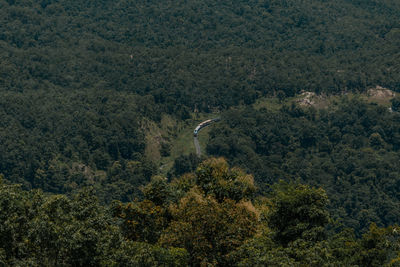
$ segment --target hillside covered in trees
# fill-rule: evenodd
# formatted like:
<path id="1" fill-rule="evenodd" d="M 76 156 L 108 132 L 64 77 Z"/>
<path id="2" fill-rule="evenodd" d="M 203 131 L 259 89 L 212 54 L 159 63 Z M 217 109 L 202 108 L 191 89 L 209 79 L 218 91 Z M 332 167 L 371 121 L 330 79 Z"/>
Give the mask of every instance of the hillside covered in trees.
<path id="1" fill-rule="evenodd" d="M 0 0 L 0 211 L 0 265 L 29 266 L 245 266 L 353 266 L 399 266 L 398 224 L 400 217 L 400 157 L 400 97 L 392 99 L 391 107 L 341 95 L 357 95 L 371 88 L 387 88 L 395 92 L 400 92 L 400 3 L 396 0 L 255 0 L 221 1 L 201 0 L 173 1 L 97 0 L 93 1 L 61 0 Z M 218 112 L 222 120 L 208 131 L 207 154 L 216 157 L 204 161 L 193 154 L 171 154 L 174 145 L 188 145 L 184 142 L 174 142 L 187 132 L 186 139 L 192 141 L 192 123 Z M 303 90 L 338 99 L 324 107 L 301 107 L 290 100 Z M 254 106 L 261 98 L 279 99 L 279 104 L 261 109 Z"/>
<path id="2" fill-rule="evenodd" d="M 259 96 L 270 95 L 291 96 L 302 89 L 333 94 L 345 91 L 363 91 L 369 86 L 381 85 L 397 91 L 400 77 L 398 48 L 400 37 L 398 20 L 400 8 L 395 0 L 368 1 L 340 0 L 328 3 L 324 1 L 229 1 L 124 1 L 29 1 L 0 0 L 0 7 L 0 106 L 2 139 L 0 143 L 1 155 L 0 172 L 9 180 L 24 184 L 25 188 L 40 188 L 55 193 L 68 192 L 89 182 L 108 187 L 103 199 L 126 199 L 138 184 L 148 180 L 156 171 L 143 152 L 146 145 L 143 121 L 159 122 L 164 114 L 171 114 L 177 120 L 185 120 L 191 117 L 191 111 L 222 110 L 240 104 L 252 104 Z M 114 162 L 123 169 L 118 175 L 111 175 Z M 128 188 L 126 192 L 118 192 L 117 187 Z"/>
<path id="3" fill-rule="evenodd" d="M 399 212 L 400 202 L 398 191 L 400 183 L 399 155 L 400 143 L 400 113 L 391 111 L 386 107 L 368 103 L 358 98 L 343 97 L 337 103 L 320 110 L 313 107 L 305 108 L 295 104 L 285 105 L 279 110 L 256 109 L 249 107 L 227 111 L 221 122 L 212 129 L 207 149 L 210 154 L 226 157 L 231 163 L 242 167 L 255 174 L 256 180 L 262 184 L 272 184 L 281 179 L 294 180 L 316 186 L 321 186 L 326 190 L 331 201 L 329 205 L 336 218 L 341 218 L 345 224 L 359 230 L 365 230 L 372 221 L 382 225 L 398 223 L 400 216 Z"/>
<path id="4" fill-rule="evenodd" d="M 236 168 L 230 168 L 224 159 L 209 159 L 199 165 L 195 173 L 187 174 L 170 182 L 161 176 L 155 177 L 142 189 L 145 197 L 142 201 L 115 203 L 108 207 L 99 205 L 91 190 L 86 189 L 70 198 L 60 195 L 45 196 L 41 191 L 23 191 L 16 186 L 0 184 L 0 207 L 2 211 L 0 218 L 0 261 L 1 265 L 30 266 L 314 266 L 399 266 L 399 227 L 378 228 L 375 224 L 358 240 L 350 229 L 339 229 L 335 232 L 326 229 L 335 227 L 326 208 L 328 199 L 324 190 L 292 183 L 280 183 L 273 187 L 270 196 L 261 198 L 254 195 L 256 187 L 252 176 Z"/>
<path id="5" fill-rule="evenodd" d="M 44 0 L 40 2 L 27 0 L 22 1 L 2 0 L 0 4 L 0 42 L 1 52 L 0 86 L 4 89 L 15 91 L 62 88 L 66 91 L 94 89 L 99 92 L 108 89 L 152 96 L 157 103 L 164 107 L 165 112 L 175 113 L 196 106 L 202 110 L 227 107 L 240 103 L 251 103 L 260 95 L 271 94 L 281 89 L 289 96 L 303 89 L 319 92 L 337 93 L 346 90 L 364 90 L 368 86 L 377 84 L 393 89 L 399 87 L 399 51 L 400 26 L 398 20 L 400 8 L 396 0 L 338 0 L 333 2 L 304 0 L 300 3 L 294 0 L 276 1 L 226 1 L 196 0 L 184 1 L 95 1 L 89 2 Z"/>

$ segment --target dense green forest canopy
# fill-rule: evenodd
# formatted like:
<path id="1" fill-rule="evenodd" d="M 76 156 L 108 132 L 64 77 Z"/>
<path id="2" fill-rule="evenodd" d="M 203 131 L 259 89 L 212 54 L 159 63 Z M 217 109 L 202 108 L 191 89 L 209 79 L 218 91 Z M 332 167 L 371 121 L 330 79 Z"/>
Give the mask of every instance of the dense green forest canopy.
<path id="1" fill-rule="evenodd" d="M 260 96 L 278 93 L 283 97 L 290 96 L 303 89 L 319 92 L 336 93 L 349 90 L 362 91 L 378 84 L 397 91 L 400 78 L 399 74 L 400 6 L 396 0 L 351 1 L 347 0 L 327 1 L 209 1 L 128 1 L 124 0 L 112 1 L 29 1 L 0 0 L 0 82 L 2 131 L 0 173 L 4 173 L 9 180 L 22 183 L 28 188 L 39 187 L 52 192 L 66 192 L 87 182 L 88 178 L 98 184 L 120 184 L 108 190 L 117 198 L 125 200 L 133 189 L 128 184 L 138 184 L 149 179 L 155 170 L 144 156 L 143 119 L 159 122 L 163 113 L 172 114 L 178 120 L 189 119 L 193 110 L 207 111 L 226 108 L 240 104 L 251 104 Z M 76 177 L 74 169 L 86 169 L 86 178 Z M 126 192 L 115 192 L 116 187 L 131 188 Z M 138 172 L 133 180 L 128 177 Z"/>
<path id="2" fill-rule="evenodd" d="M 376 266 L 399 263 L 398 226 L 391 226 L 399 221 L 399 200 L 400 98 L 393 99 L 391 112 L 385 107 L 345 98 L 325 109 L 305 108 L 284 103 L 280 109 L 256 109 L 251 106 L 259 97 L 277 95 L 281 101 L 303 90 L 327 94 L 361 92 L 378 85 L 399 92 L 400 78 L 400 3 L 396 0 L 287 0 L 213 1 L 209 0 L 159 1 L 0 0 L 0 173 L 6 178 L 0 185 L 0 265 L 61 266 L 198 266 L 207 264 L 217 266 L 313 265 Z M 255 180 L 240 169 L 232 168 L 222 159 L 211 159 L 199 165 L 200 159 L 193 155 L 177 157 L 168 178 L 181 177 L 170 181 L 159 175 L 157 163 L 146 155 L 148 125 L 159 125 L 165 115 L 183 124 L 197 112 L 206 112 L 222 110 L 222 121 L 211 130 L 207 151 L 210 155 L 224 156 L 230 164 L 254 174 Z M 294 180 L 306 185 L 281 182 L 273 186 L 279 179 Z M 163 154 L 170 153 L 166 144 Z M 20 183 L 23 189 L 9 183 Z M 344 231 L 341 224 L 352 229 Z M 112 200 L 122 201 L 111 205 Z"/>
<path id="3" fill-rule="evenodd" d="M 125 203 L 118 202 L 108 206 L 100 206 L 91 189 L 83 190 L 69 198 L 64 195 L 46 195 L 37 190 L 25 191 L 14 185 L 5 185 L 0 179 L 0 264 L 6 266 L 187 266 L 397 266 L 400 260 L 399 226 L 378 228 L 374 223 L 360 239 L 355 237 L 351 229 L 339 230 L 335 233 L 328 229 L 335 226 L 326 207 L 328 199 L 324 189 L 292 183 L 280 182 L 271 188 L 271 194 L 266 198 L 259 198 L 254 195 L 256 187 L 252 176 L 237 168 L 230 168 L 225 160 L 212 158 L 201 163 L 194 173 L 187 174 L 169 182 L 163 177 L 155 177 L 143 188 L 144 200 Z"/>
<path id="4" fill-rule="evenodd" d="M 88 185 L 94 185 L 98 190 L 102 200 L 133 198 L 139 192 L 138 186 L 149 180 L 156 172 L 155 164 L 144 156 L 145 143 L 143 131 L 141 125 L 147 111 L 154 109 L 154 103 L 142 97 L 108 91 L 100 93 L 87 91 L 75 92 L 66 94 L 58 91 L 37 90 L 20 93 L 14 92 L 3 92 L 0 102 L 1 130 L 0 153 L 0 170 L 11 182 L 23 184 L 25 188 L 40 188 L 48 192 L 57 193 L 67 193 Z"/>
<path id="5" fill-rule="evenodd" d="M 226 157 L 233 164 L 240 166 L 255 174 L 256 180 L 262 184 L 272 184 L 279 179 L 298 180 L 304 183 L 321 186 L 326 190 L 331 201 L 330 205 L 331 211 L 347 225 L 358 230 L 365 230 L 372 221 L 384 225 L 397 223 L 400 217 L 399 211 L 400 201 L 398 190 L 400 183 L 399 151 L 400 147 L 400 113 L 392 112 L 386 107 L 368 103 L 358 98 L 343 97 L 338 102 L 318 111 L 315 107 L 304 108 L 295 104 L 285 105 L 279 110 L 256 109 L 249 107 L 227 111 L 220 123 L 213 126 L 207 148 L 208 154 Z"/>
<path id="6" fill-rule="evenodd" d="M 23 91 L 32 89 L 61 87 L 66 90 L 93 88 L 99 91 L 107 89 L 150 95 L 168 112 L 173 113 L 188 107 L 208 110 L 214 107 L 223 108 L 243 102 L 251 103 L 260 95 L 271 94 L 282 89 L 289 96 L 303 89 L 333 93 L 349 90 L 363 90 L 368 86 L 377 84 L 396 90 L 399 84 L 399 54 L 400 26 L 398 20 L 400 9 L 398 2 L 393 0 L 351 1 L 347 0 L 325 1 L 271 1 L 177 1 L 62 1 L 1 1 L 0 3 L 0 43 L 1 51 L 0 86 L 6 90 Z"/>

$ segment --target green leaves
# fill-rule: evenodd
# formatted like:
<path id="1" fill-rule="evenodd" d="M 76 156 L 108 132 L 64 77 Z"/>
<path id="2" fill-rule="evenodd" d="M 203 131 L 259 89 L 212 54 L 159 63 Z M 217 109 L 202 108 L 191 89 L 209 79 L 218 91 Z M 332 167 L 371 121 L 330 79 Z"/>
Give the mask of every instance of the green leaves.
<path id="1" fill-rule="evenodd" d="M 252 203 L 237 203 L 231 199 L 226 199 L 221 202 L 216 201 L 212 196 L 205 197 L 195 190 L 191 190 L 185 197 L 180 200 L 179 204 L 170 208 L 172 220 L 168 227 L 165 229 L 159 241 L 162 245 L 181 247 L 185 248 L 191 256 L 191 264 L 196 265 L 208 264 L 215 265 L 233 265 L 228 254 L 233 251 L 256 232 L 257 220 L 256 214 L 251 209 Z"/>
<path id="2" fill-rule="evenodd" d="M 269 210 L 267 214 L 268 225 L 275 231 L 275 240 L 284 246 L 299 239 L 303 239 L 307 241 L 322 241 L 325 237 L 324 228 L 329 221 L 329 214 L 326 208 L 328 200 L 325 190 L 312 188 L 304 185 L 286 184 L 282 182 L 274 186 Z"/>
<path id="3" fill-rule="evenodd" d="M 99 206 L 96 198 L 89 192 L 82 192 L 73 199 L 60 195 L 46 196 L 38 191 L 25 192 L 16 187 L 0 184 L 0 208 L 1 212 L 0 221 L 0 260 L 9 265 L 56 266 L 98 266 L 107 254 L 121 246 L 120 231 L 106 215 L 104 208 Z"/>
<path id="4" fill-rule="evenodd" d="M 199 266 L 267 266 L 382 266 L 386 263 L 396 267 L 400 250 L 399 227 L 378 228 L 375 224 L 358 240 L 351 230 L 342 230 L 337 234 L 325 231 L 330 221 L 326 206 L 328 200 L 324 190 L 302 185 L 282 182 L 273 186 L 269 197 L 256 199 L 253 203 L 242 188 L 253 188 L 252 179 L 241 170 L 229 167 L 224 159 L 210 159 L 200 164 L 197 174 L 188 174 L 169 183 L 162 177 L 155 177 L 143 190 L 146 199 L 125 204 L 117 202 L 108 208 L 99 205 L 92 189 L 86 189 L 69 197 L 62 195 L 45 195 L 40 191 L 23 191 L 17 186 L 0 184 L 0 264 L 26 266 Z M 208 181 L 211 187 L 204 187 L 204 181 Z"/>
<path id="5" fill-rule="evenodd" d="M 201 188 L 205 195 L 210 195 L 215 197 L 218 201 L 222 201 L 226 198 L 238 201 L 245 199 L 251 199 L 256 190 L 253 177 L 236 168 L 229 169 L 227 162 L 221 158 L 218 159 L 212 158 L 201 163 L 195 172 L 196 176 L 196 184 Z"/>
<path id="6" fill-rule="evenodd" d="M 253 178 L 239 169 L 229 167 L 224 159 L 209 159 L 200 164 L 195 174 L 187 174 L 168 183 L 164 177 L 153 177 L 150 183 L 143 188 L 145 200 L 126 204 L 118 203 L 113 207 L 114 216 L 118 217 L 122 222 L 121 227 L 125 237 L 131 240 L 149 243 L 169 248 L 177 247 L 186 250 L 190 258 L 189 263 L 196 266 L 204 264 L 219 265 L 233 265 L 236 260 L 229 255 L 237 248 L 256 233 L 258 222 L 257 212 L 250 200 L 252 199 L 255 189 Z"/>
<path id="7" fill-rule="evenodd" d="M 262 193 L 267 194 L 269 187 L 264 185 L 277 183 L 278 179 L 297 180 L 302 183 L 324 188 L 330 200 L 328 207 L 334 218 L 340 218 L 345 225 L 355 229 L 357 233 L 367 231 L 371 221 L 383 226 L 397 223 L 400 213 L 397 206 L 400 202 L 400 198 L 396 190 L 400 175 L 399 154 L 400 126 L 398 113 L 389 111 L 386 107 L 366 102 L 361 96 L 351 97 L 320 97 L 324 103 L 320 109 L 311 109 L 294 104 L 290 106 L 285 105 L 280 109 L 272 107 L 268 109 L 244 108 L 233 109 L 225 113 L 224 119 L 211 130 L 207 150 L 210 155 L 226 157 L 230 164 L 236 164 L 252 173 Z M 268 105 L 278 103 L 276 99 L 267 101 Z"/>

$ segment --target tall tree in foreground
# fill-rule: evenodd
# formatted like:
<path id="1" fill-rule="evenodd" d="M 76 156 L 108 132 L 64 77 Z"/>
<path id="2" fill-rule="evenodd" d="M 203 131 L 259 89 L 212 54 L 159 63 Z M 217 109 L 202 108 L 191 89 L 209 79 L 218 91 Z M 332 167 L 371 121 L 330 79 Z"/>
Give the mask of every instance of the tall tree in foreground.
<path id="1" fill-rule="evenodd" d="M 282 182 L 274 186 L 270 207 L 267 217 L 269 227 L 275 232 L 274 239 L 284 247 L 301 238 L 308 241 L 322 241 L 325 237 L 325 227 L 329 221 L 329 214 L 326 207 L 328 201 L 328 197 L 323 189 L 310 188 L 309 186 L 288 184 Z"/>
<path id="2" fill-rule="evenodd" d="M 155 177 L 150 184 L 143 189 L 146 199 L 142 201 L 128 204 L 120 204 L 116 206 L 116 215 L 122 218 L 126 236 L 130 239 L 147 241 L 167 247 L 178 247 L 183 248 L 190 254 L 190 264 L 194 266 L 207 265 L 230 265 L 234 264 L 229 254 L 241 245 L 256 233 L 258 222 L 258 214 L 251 201 L 255 188 L 252 176 L 238 169 L 230 168 L 224 159 L 209 159 L 201 164 L 194 174 L 189 174 L 168 184 L 160 177 Z"/>

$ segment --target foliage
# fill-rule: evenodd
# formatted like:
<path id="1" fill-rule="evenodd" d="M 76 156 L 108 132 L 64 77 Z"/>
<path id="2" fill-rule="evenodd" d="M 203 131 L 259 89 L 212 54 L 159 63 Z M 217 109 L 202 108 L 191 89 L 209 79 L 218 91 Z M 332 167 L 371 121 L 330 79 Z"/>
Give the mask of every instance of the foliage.
<path id="1" fill-rule="evenodd" d="M 162 266 L 172 267 L 183 266 L 187 266 L 188 260 L 188 253 L 184 249 L 176 248 L 170 248 L 166 249 L 158 246 L 143 242 L 136 242 L 126 241 L 122 244 L 121 248 L 110 255 L 111 257 L 101 262 L 101 266 L 141 266 L 145 267 Z"/>
<path id="2" fill-rule="evenodd" d="M 229 258 L 226 254 L 236 248 L 255 233 L 257 222 L 255 213 L 243 203 L 237 204 L 234 200 L 226 199 L 221 203 L 210 197 L 205 197 L 194 191 L 190 191 L 185 197 L 181 199 L 179 204 L 171 208 L 172 221 L 161 237 L 160 243 L 167 246 L 173 246 L 186 248 L 190 256 L 191 263 L 196 266 L 207 265 L 216 265 L 227 266 L 232 264 Z"/>
<path id="3" fill-rule="evenodd" d="M 45 195 L 40 191 L 23 191 L 17 186 L 0 183 L 0 207 L 1 211 L 0 222 L 0 262 L 7 266 L 142 266 L 184 266 L 188 259 L 185 249 L 173 248 L 166 249 L 146 243 L 126 241 L 123 235 L 123 229 L 117 223 L 105 207 L 99 204 L 92 190 L 84 190 L 70 198 L 62 195 Z"/>
<path id="4" fill-rule="evenodd" d="M 324 109 L 307 108 L 296 105 L 285 105 L 279 110 L 256 110 L 250 107 L 233 109 L 225 113 L 223 120 L 211 129 L 207 150 L 209 154 L 226 157 L 230 163 L 241 167 L 254 175 L 263 194 L 267 194 L 269 190 L 268 184 L 272 184 L 280 180 L 297 180 L 301 183 L 324 188 L 330 200 L 328 206 L 334 219 L 339 219 L 348 227 L 356 229 L 357 236 L 368 230 L 370 223 L 374 222 L 381 226 L 387 226 L 398 222 L 400 215 L 397 211 L 400 199 L 396 190 L 400 176 L 399 159 L 400 115 L 381 106 L 367 103 L 359 99 L 343 97 Z"/>
<path id="5" fill-rule="evenodd" d="M 326 209 L 328 199 L 325 192 L 321 189 L 316 189 L 301 185 L 297 186 L 281 183 L 273 189 L 273 195 L 270 200 L 272 205 L 267 215 L 268 224 L 275 233 L 274 239 L 283 246 L 287 246 L 289 243 L 299 239 L 304 239 L 308 241 L 320 241 L 324 239 L 324 229 L 329 220 L 329 215 Z"/>
<path id="6" fill-rule="evenodd" d="M 1 11 L 0 32 L 2 64 L 0 71 L 2 77 L 0 86 L 6 90 L 21 91 L 60 87 L 69 92 L 71 88 L 104 90 L 110 88 L 121 91 L 130 91 L 153 98 L 166 112 L 176 114 L 183 119 L 187 118 L 189 108 L 197 108 L 206 111 L 213 107 L 227 107 L 241 103 L 248 104 L 253 102 L 259 94 L 271 94 L 280 90 L 289 96 L 305 88 L 315 91 L 338 92 L 345 90 L 365 90 L 367 86 L 379 84 L 395 89 L 399 84 L 397 47 L 399 33 L 397 21 L 400 10 L 398 3 L 392 0 L 373 1 L 369 2 L 338 0 L 328 5 L 322 0 L 315 1 L 307 0 L 300 4 L 296 1 L 230 1 L 191 0 L 184 3 L 169 1 L 130 2 L 125 0 L 111 1 L 96 1 L 89 4 L 76 1 L 1 1 L 0 3 Z"/>
<path id="7" fill-rule="evenodd" d="M 125 236 L 131 240 L 136 241 L 145 242 L 153 244 L 158 240 L 163 230 L 168 225 L 167 212 L 162 206 L 158 206 L 149 200 L 147 199 L 138 203 L 118 204 L 114 209 L 114 216 L 121 218 L 123 221 L 122 228 Z"/>
<path id="8" fill-rule="evenodd" d="M 375 223 L 371 224 L 368 232 L 364 234 L 360 244 L 362 248 L 360 253 L 359 264 L 363 266 L 382 266 L 387 260 L 389 258 L 394 257 L 391 255 L 398 253 L 400 243 L 399 242 L 399 227 L 378 228 Z"/>
<path id="9" fill-rule="evenodd" d="M 398 112 L 400 108 L 400 97 L 398 96 L 394 98 L 391 101 L 391 105 L 392 111 Z"/>
<path id="10" fill-rule="evenodd" d="M 97 188 L 99 196 L 105 201 L 115 198 L 127 201 L 132 192 L 138 194 L 138 186 L 148 181 L 155 172 L 154 164 L 144 157 L 145 144 L 144 133 L 140 128 L 141 122 L 138 107 L 140 101 L 139 97 L 123 95 L 113 92 L 96 93 L 92 92 L 72 92 L 68 93 L 36 91 L 22 94 L 10 92 L 0 97 L 0 113 L 3 119 L 0 126 L 2 142 L 0 148 L 3 152 L 0 157 L 0 171 L 10 181 L 24 184 L 24 188 L 40 188 L 47 192 L 58 193 L 69 193 L 84 186 L 93 185 Z M 110 192 L 112 187 L 123 184 L 117 192 Z"/>
<path id="11" fill-rule="evenodd" d="M 253 177 L 236 168 L 229 169 L 227 162 L 223 159 L 216 159 L 212 158 L 201 163 L 195 172 L 196 176 L 196 183 L 206 195 L 211 195 L 215 197 L 217 201 L 222 201 L 226 198 L 238 201 L 247 199 L 251 199 L 256 189 L 254 183 Z"/>
<path id="12" fill-rule="evenodd" d="M 197 167 L 197 166 L 200 162 L 201 161 L 197 155 L 193 153 L 188 154 L 190 155 L 181 155 L 176 158 L 174 162 L 174 166 L 173 171 L 176 176 L 179 176 L 185 173 L 193 172 Z"/>
<path id="13" fill-rule="evenodd" d="M 399 219 L 399 176 L 400 122 L 398 97 L 392 100 L 392 111 L 354 99 L 344 99 L 325 110 L 288 105 L 277 111 L 255 110 L 250 107 L 260 96 L 275 95 L 281 102 L 304 89 L 319 93 L 361 92 L 378 85 L 397 91 L 400 83 L 399 58 L 399 2 L 394 0 L 367 1 L 351 0 L 257 1 L 253 0 L 223 1 L 199 0 L 177 1 L 132 1 L 0 0 L 0 171 L 11 183 L 19 183 L 22 187 L 0 184 L 0 265 L 23 266 L 132 266 L 240 265 L 349 265 L 378 266 L 399 263 L 397 226 L 389 227 Z M 191 119 L 191 111 L 211 112 L 245 105 L 225 112 L 222 121 L 211 130 L 207 153 L 227 158 L 228 162 L 244 169 L 230 168 L 226 160 L 212 158 L 201 164 L 195 154 L 176 158 L 171 176 L 194 171 L 170 182 L 162 177 L 153 177 L 157 172 L 156 164 L 146 157 L 146 122 L 159 124 L 163 115 L 170 114 L 177 120 Z M 328 219 L 326 203 L 334 219 L 339 219 L 356 234 L 344 231 L 330 236 L 325 229 Z M 262 194 L 272 193 L 265 204 L 255 205 L 255 184 L 252 172 Z M 310 186 L 267 186 L 281 179 L 289 180 L 294 178 Z M 170 142 L 160 141 L 160 154 L 166 158 L 171 152 Z M 95 194 L 105 206 L 117 198 L 110 210 L 98 203 Z M 323 191 L 312 186 L 324 187 L 330 203 Z M 89 186 L 93 191 L 81 190 Z"/>
<path id="14" fill-rule="evenodd" d="M 251 200 L 244 198 L 239 200 L 229 198 L 217 199 L 214 194 L 201 189 L 195 174 L 187 174 L 169 183 L 161 177 L 155 177 L 143 190 L 146 199 L 123 204 L 118 202 L 108 207 L 101 206 L 92 189 L 88 188 L 70 197 L 62 195 L 46 195 L 37 190 L 25 191 L 18 186 L 0 183 L 0 263 L 9 266 L 250 266 L 371 266 L 396 265 L 400 251 L 399 226 L 380 228 L 374 225 L 358 240 L 352 230 L 342 230 L 335 228 L 336 232 L 329 231 L 332 227 L 326 207 L 327 197 L 322 189 L 293 183 L 280 183 L 273 186 L 270 196 Z M 247 176 L 236 168 L 230 168 L 223 159 L 210 159 L 201 163 L 199 170 L 214 170 L 210 173 L 216 180 L 233 172 Z"/>
<path id="15" fill-rule="evenodd" d="M 188 174 L 174 180 L 169 185 L 163 177 L 154 177 L 150 183 L 143 188 L 144 200 L 125 204 L 117 203 L 114 208 L 114 215 L 122 220 L 122 229 L 125 237 L 131 240 L 158 244 L 165 247 L 177 247 L 184 248 L 189 254 L 189 260 L 192 265 L 198 266 L 208 264 L 229 265 L 234 263 L 228 254 L 237 248 L 248 238 L 255 234 L 258 223 L 257 214 L 253 205 L 249 200 L 254 192 L 255 188 L 252 177 L 235 168 L 230 169 L 228 165 L 224 159 L 209 159 L 200 164 L 194 175 Z"/>
<path id="16" fill-rule="evenodd" d="M 400 9 L 398 2 L 393 0 L 363 1 L 337 0 L 327 5 L 325 0 L 285 1 L 230 1 L 192 0 L 183 2 L 149 0 L 144 2 L 120 0 L 114 1 L 106 0 L 89 2 L 67 1 L 0 0 L 0 86 L 1 144 L 0 171 L 10 181 L 23 184 L 25 189 L 38 188 L 55 193 L 69 193 L 87 185 L 94 185 L 103 203 L 114 199 L 129 201 L 140 194 L 138 187 L 148 181 L 157 170 L 144 155 L 145 143 L 143 121 L 160 122 L 163 114 L 172 114 L 178 120 L 185 120 L 191 117 L 191 111 L 224 110 L 232 106 L 253 104 L 259 96 L 276 95 L 282 100 L 304 89 L 332 94 L 344 91 L 365 91 L 368 87 L 380 85 L 397 91 L 400 75 L 397 50 L 399 37 L 398 20 Z M 193 170 L 197 164 L 195 158 L 178 158 L 175 165 L 176 175 Z M 170 152 L 169 142 L 160 142 L 161 154 L 166 157 Z M 134 173 L 128 167 L 132 161 L 141 163 Z M 111 167 L 118 162 L 122 168 L 119 173 L 111 172 Z M 302 138 L 302 144 L 312 143 L 313 139 Z M 308 126 L 302 131 L 306 136 Z"/>
<path id="17" fill-rule="evenodd" d="M 125 204 L 119 203 L 114 209 L 114 215 L 121 220 L 121 228 L 125 237 L 131 240 L 145 242 L 168 249 L 181 248 L 188 253 L 188 262 L 190 266 L 319 266 L 380 266 L 396 261 L 399 250 L 399 242 L 397 234 L 397 227 L 380 228 L 372 224 L 369 232 L 358 240 L 354 234 L 354 230 L 343 230 L 339 227 L 333 227 L 327 207 L 329 198 L 323 189 L 294 183 L 281 182 L 272 186 L 267 197 L 258 198 L 244 192 L 254 192 L 254 184 L 247 174 L 237 168 L 231 168 L 223 158 L 211 158 L 201 163 L 194 174 L 187 174 L 169 183 L 161 177 L 155 177 L 143 190 L 146 199 Z"/>

